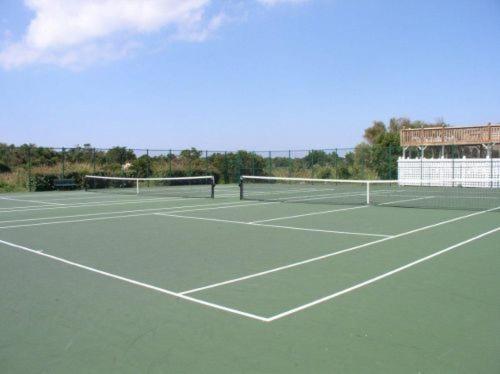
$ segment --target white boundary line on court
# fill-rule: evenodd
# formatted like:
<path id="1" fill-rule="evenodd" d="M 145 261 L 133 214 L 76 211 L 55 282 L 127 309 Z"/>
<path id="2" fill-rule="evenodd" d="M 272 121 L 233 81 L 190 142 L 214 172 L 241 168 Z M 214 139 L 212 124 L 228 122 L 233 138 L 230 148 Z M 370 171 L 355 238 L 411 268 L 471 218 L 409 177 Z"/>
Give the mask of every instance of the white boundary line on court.
<path id="1" fill-rule="evenodd" d="M 66 205 L 61 203 L 49 202 L 36 200 L 32 200 L 13 198 L 8 197 L 2 196 L 4 197 L 0 197 L 1 200 L 13 201 L 22 202 L 26 202 L 42 204 L 51 205 Z M 9 209 L 8 207 L 7 209 Z"/>
<path id="2" fill-rule="evenodd" d="M 91 207 L 105 205 L 122 205 L 146 202 L 165 201 L 165 202 L 192 199 L 188 197 L 159 197 L 155 198 L 140 198 L 133 200 L 122 200 L 118 199 L 103 201 L 92 201 L 81 203 L 68 204 L 46 203 L 47 204 L 59 205 L 56 207 L 35 205 L 4 208 L 0 208 L 0 213 L 11 213 L 29 211 L 47 210 L 54 209 L 68 208 Z M 240 194 L 232 194 L 228 195 L 217 195 L 218 198 L 238 197 Z M 32 202 L 38 202 L 37 200 Z M 40 202 L 38 203 L 42 204 L 44 203 Z M 204 199 L 200 197 L 199 199 Z"/>
<path id="3" fill-rule="evenodd" d="M 47 197 L 56 197 L 58 198 L 62 196 L 77 195 L 84 196 L 89 194 L 91 192 L 81 189 L 66 191 L 40 191 L 24 192 L 2 193 L 1 192 L 0 197 L 20 196 L 27 197 L 38 197 L 42 196 Z M 239 190 L 238 184 L 234 183 L 235 184 L 217 184 L 216 187 L 223 189 L 234 189 Z"/>
<path id="4" fill-rule="evenodd" d="M 186 295 L 186 292 L 177 292 L 155 286 L 118 275 L 52 255 L 43 252 L 43 250 L 35 250 L 21 245 L 6 241 L 0 240 L 1 244 L 36 255 L 40 256 L 71 266 L 117 280 L 161 293 L 198 304 L 229 313 L 268 323 L 283 318 L 314 306 L 381 280 L 402 271 L 450 251 L 454 249 L 491 234 L 500 231 L 500 226 L 494 229 L 448 247 L 444 249 L 387 272 L 330 295 L 324 297 L 303 305 L 269 317 L 264 317 L 254 314 L 191 297 Z M 468 215 L 468 217 L 494 210 L 500 208 L 500 207 Z M 466 218 L 465 216 L 455 218 L 455 220 Z M 434 225 L 434 226 L 442 224 L 445 222 Z"/>
<path id="5" fill-rule="evenodd" d="M 270 193 L 271 197 L 266 200 L 271 201 L 276 201 L 280 202 L 297 200 L 302 201 L 306 201 L 319 200 L 327 198 L 334 199 L 338 199 L 355 196 L 360 196 L 365 197 L 367 192 L 359 193 L 354 193 L 342 192 L 340 193 L 331 194 L 311 195 L 306 195 L 286 197 L 282 196 L 272 197 L 272 193 Z M 257 197 L 243 198 L 243 200 L 259 200 L 258 195 Z M 390 193 L 392 190 L 381 190 L 377 193 Z M 354 203 L 350 205 L 356 205 Z"/>
<path id="6" fill-rule="evenodd" d="M 264 322 L 268 322 L 267 318 L 235 309 L 212 303 L 188 296 L 182 295 L 176 292 L 166 289 L 154 286 L 153 285 L 138 281 L 88 266 L 59 257 L 45 253 L 41 250 L 36 250 L 20 245 L 6 241 L 0 239 L 0 243 L 10 247 L 43 257 L 71 266 L 98 274 L 137 286 L 155 291 L 192 302 L 216 309 Z"/>
<path id="7" fill-rule="evenodd" d="M 179 198 L 165 197 L 163 198 L 144 199 L 126 200 L 117 200 L 119 199 L 104 201 L 95 201 L 83 203 L 66 204 L 59 206 L 28 206 L 22 207 L 4 208 L 0 208 L 0 213 L 10 213 L 30 211 L 47 210 L 60 209 L 71 208 L 90 207 L 108 205 L 114 205 L 139 203 L 153 201 L 175 201 L 180 200 L 186 198 Z"/>
<path id="8" fill-rule="evenodd" d="M 492 234 L 496 232 L 500 231 L 500 227 L 496 228 L 455 244 L 409 263 L 377 276 L 349 287 L 342 290 L 300 306 L 275 315 L 271 317 L 267 318 L 266 322 L 271 322 L 307 309 L 319 304 L 356 290 L 391 276 L 412 267 L 448 252 L 452 250 Z"/>
<path id="9" fill-rule="evenodd" d="M 162 198 L 155 198 L 147 199 L 141 198 L 133 200 L 124 200 L 126 201 L 114 200 L 104 201 L 84 203 L 80 203 L 69 205 L 55 206 L 39 207 L 31 206 L 26 209 L 21 209 L 24 207 L 14 208 L 0 208 L 0 213 L 11 213 L 32 211 L 76 208 L 96 207 L 105 206 L 119 205 L 138 204 L 156 202 L 168 202 L 172 201 L 187 200 L 191 198 L 179 197 L 164 197 Z M 203 198 L 196 198 L 199 199 L 205 199 Z M 209 198 L 207 195 L 207 201 Z"/>
<path id="10" fill-rule="evenodd" d="M 428 196 L 424 197 L 421 197 L 408 199 L 392 201 L 384 203 L 376 204 L 377 205 L 381 206 L 393 204 L 405 202 L 415 201 L 429 199 L 435 198 L 435 196 Z"/>
<path id="11" fill-rule="evenodd" d="M 213 203 L 208 204 L 186 205 L 168 207 L 158 208 L 137 209 L 133 210 L 113 211 L 94 213 L 78 214 L 74 215 L 54 216 L 50 217 L 28 218 L 8 220 L 4 220 L 0 221 L 0 224 L 6 223 L 19 222 L 41 221 L 44 220 L 60 219 L 82 217 L 86 217 L 104 215 L 126 213 L 149 212 L 154 212 L 172 209 L 177 209 L 202 207 L 221 206 L 231 204 L 235 204 L 234 200 L 229 202 Z M 243 204 L 240 206 L 249 205 L 255 205 L 251 203 L 249 204 Z"/>
<path id="12" fill-rule="evenodd" d="M 154 215 L 169 217 L 197 220 L 222 223 L 238 224 L 243 225 L 261 227 L 265 227 L 283 229 L 303 231 L 317 232 L 339 234 L 360 236 L 383 237 L 390 237 L 391 235 L 356 232 L 318 229 L 276 225 L 263 224 L 251 222 L 236 221 L 232 220 L 199 217 L 182 215 L 171 214 L 167 212 L 168 213 L 154 213 Z"/>
<path id="13" fill-rule="evenodd" d="M 112 219 L 128 218 L 133 217 L 145 216 L 154 215 L 153 211 L 145 213 L 122 215 L 102 217 L 96 217 L 84 219 L 72 220 L 60 221 L 42 222 L 26 224 L 16 225 L 0 226 L 0 229 L 6 229 L 28 227 L 51 225 L 58 224 L 62 224 L 82 222 L 96 221 Z M 215 204 L 205 204 L 208 206 L 205 208 L 177 210 L 180 208 L 178 207 L 173 207 L 159 208 L 155 210 L 168 210 L 173 209 L 170 213 L 179 213 L 197 211 L 214 210 L 238 207 L 243 208 L 249 206 L 256 206 L 261 205 L 276 204 L 273 202 L 260 202 L 262 203 L 241 204 L 225 205 L 223 206 Z"/>
<path id="14" fill-rule="evenodd" d="M 500 209 L 500 206 L 483 211 L 473 213 L 438 222 L 437 223 L 425 226 L 398 234 L 388 237 L 366 243 L 330 253 L 282 266 L 255 273 L 240 277 L 227 280 L 180 292 L 182 294 L 189 294 L 213 288 L 238 282 L 262 276 L 276 272 L 292 268 L 313 262 L 321 260 L 356 250 L 367 247 L 387 241 L 406 236 L 418 232 L 443 225 L 472 217 L 496 210 Z"/>
<path id="15" fill-rule="evenodd" d="M 57 202 L 58 201 L 66 202 L 74 200 L 88 200 L 89 202 L 94 199 L 97 203 L 100 199 L 108 199 L 112 197 L 110 193 L 104 194 L 99 194 L 87 192 L 85 192 L 85 195 L 79 194 L 71 197 L 69 196 L 64 197 L 48 198 L 44 198 L 45 201 Z M 122 195 L 116 194 L 112 196 L 118 196 L 117 200 L 122 199 L 123 199 L 124 195 Z M 42 197 L 43 199 L 43 196 L 39 196 L 37 197 Z"/>
<path id="16" fill-rule="evenodd" d="M 367 208 L 370 206 L 368 205 L 364 205 L 360 206 L 357 206 L 353 207 L 330 210 L 315 212 L 308 213 L 290 216 L 280 217 L 262 220 L 258 220 L 250 222 L 252 224 L 268 222 L 279 220 L 284 220 L 303 217 L 308 216 L 319 215 L 326 214 L 334 212 L 338 212 L 352 210 L 358 209 Z"/>

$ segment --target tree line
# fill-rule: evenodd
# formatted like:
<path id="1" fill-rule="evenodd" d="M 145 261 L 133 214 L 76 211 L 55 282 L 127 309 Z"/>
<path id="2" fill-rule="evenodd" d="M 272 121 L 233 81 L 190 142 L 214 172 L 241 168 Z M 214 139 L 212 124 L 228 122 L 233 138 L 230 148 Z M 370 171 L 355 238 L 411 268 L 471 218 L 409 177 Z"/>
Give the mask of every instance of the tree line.
<path id="1" fill-rule="evenodd" d="M 381 121 L 374 121 L 364 132 L 364 141 L 350 149 L 310 150 L 299 155 L 295 152 L 252 152 L 243 150 L 228 152 L 209 152 L 193 148 L 177 151 L 134 150 L 120 146 L 104 149 L 95 148 L 88 144 L 67 148 L 56 148 L 40 147 L 30 143 L 18 146 L 0 143 L 0 189 L 6 190 L 33 189 L 52 189 L 54 180 L 64 177 L 72 178 L 83 184 L 83 175 L 88 174 L 140 177 L 180 176 L 213 174 L 219 183 L 235 183 L 242 174 L 290 176 L 324 178 L 389 179 L 397 178 L 397 160 L 402 153 L 400 145 L 400 130 L 404 128 L 416 128 L 434 126 L 447 126 L 442 120 L 432 123 L 411 120 L 406 118 L 393 118 L 386 124 Z"/>

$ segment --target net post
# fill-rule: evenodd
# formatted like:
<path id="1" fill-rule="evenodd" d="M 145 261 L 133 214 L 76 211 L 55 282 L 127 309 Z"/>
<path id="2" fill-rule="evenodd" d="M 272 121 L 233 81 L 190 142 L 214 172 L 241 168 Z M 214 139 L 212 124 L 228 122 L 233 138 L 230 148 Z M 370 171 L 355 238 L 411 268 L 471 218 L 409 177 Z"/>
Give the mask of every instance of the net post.
<path id="1" fill-rule="evenodd" d="M 240 177 L 239 185 L 240 191 L 240 200 L 243 200 L 244 199 L 243 182 L 243 177 Z"/>
<path id="2" fill-rule="evenodd" d="M 213 176 L 211 179 L 211 198 L 214 199 L 215 195 L 215 179 Z"/>
<path id="3" fill-rule="evenodd" d="M 370 183 L 371 182 L 367 181 L 366 190 L 366 204 L 369 205 L 370 205 Z"/>
<path id="4" fill-rule="evenodd" d="M 136 179 L 136 194 L 139 195 L 139 179 Z"/>

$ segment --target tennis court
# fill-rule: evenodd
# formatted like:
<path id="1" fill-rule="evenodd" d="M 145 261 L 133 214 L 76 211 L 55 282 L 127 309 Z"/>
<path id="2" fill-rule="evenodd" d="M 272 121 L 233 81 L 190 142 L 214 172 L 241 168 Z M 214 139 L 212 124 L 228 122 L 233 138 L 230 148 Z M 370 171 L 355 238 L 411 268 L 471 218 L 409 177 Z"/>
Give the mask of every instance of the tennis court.
<path id="1" fill-rule="evenodd" d="M 413 198 L 383 191 L 383 206 L 366 205 L 344 199 L 305 201 L 289 201 L 298 192 L 288 193 L 286 201 L 267 198 L 259 185 L 251 199 L 240 200 L 240 189 L 235 185 L 217 185 L 212 199 L 207 186 L 195 186 L 204 193 L 196 197 L 176 197 L 159 193 L 128 194 L 79 191 L 6 194 L 0 195 L 0 283 L 1 309 L 0 364 L 4 372 L 119 372 L 123 373 L 204 372 L 300 373 L 309 372 L 498 372 L 500 368 L 500 271 L 500 201 L 497 193 L 486 196 L 488 203 L 469 210 L 459 204 L 453 209 L 425 209 L 391 206 L 395 202 Z M 337 195 L 344 198 L 366 193 L 342 189 Z"/>

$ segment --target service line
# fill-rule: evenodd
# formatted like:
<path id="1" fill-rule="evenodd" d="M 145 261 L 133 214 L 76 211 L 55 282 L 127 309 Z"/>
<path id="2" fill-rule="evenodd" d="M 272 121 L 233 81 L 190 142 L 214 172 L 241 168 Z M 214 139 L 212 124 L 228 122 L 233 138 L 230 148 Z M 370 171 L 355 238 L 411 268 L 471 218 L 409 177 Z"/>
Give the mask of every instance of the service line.
<path id="1" fill-rule="evenodd" d="M 181 292 L 183 294 L 189 294 L 205 290 L 230 284 L 258 277 L 284 270 L 304 265 L 310 263 L 364 248 L 377 244 L 406 236 L 419 232 L 443 225 L 465 219 L 480 215 L 500 209 L 500 205 L 499 207 L 494 208 L 465 215 L 442 221 L 415 229 L 391 236 L 341 250 L 332 252 L 319 256 L 307 259 L 286 265 L 251 274 L 244 276 L 223 281 L 188 290 Z"/>

